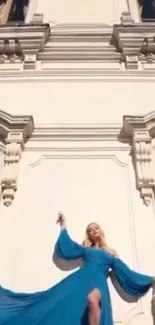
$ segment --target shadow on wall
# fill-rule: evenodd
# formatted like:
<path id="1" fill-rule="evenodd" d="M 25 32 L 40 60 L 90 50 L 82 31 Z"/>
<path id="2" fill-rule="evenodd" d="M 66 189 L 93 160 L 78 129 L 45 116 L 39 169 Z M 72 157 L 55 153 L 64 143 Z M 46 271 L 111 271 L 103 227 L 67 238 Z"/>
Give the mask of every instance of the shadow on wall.
<path id="1" fill-rule="evenodd" d="M 74 269 L 78 268 L 83 265 L 83 263 L 82 259 L 80 259 L 72 261 L 68 261 L 66 262 L 65 260 L 61 259 L 56 256 L 55 251 L 53 254 L 53 262 L 56 266 L 57 267 L 63 271 L 67 271 L 76 270 Z"/>
<path id="2" fill-rule="evenodd" d="M 126 302 L 130 303 L 134 303 L 138 301 L 138 298 L 133 297 L 125 293 L 121 288 L 113 276 L 112 272 L 110 275 L 111 281 L 115 289 L 120 297 Z M 150 309 L 152 316 L 153 321 L 152 325 L 155 325 L 155 300 L 154 302 L 152 298 Z"/>

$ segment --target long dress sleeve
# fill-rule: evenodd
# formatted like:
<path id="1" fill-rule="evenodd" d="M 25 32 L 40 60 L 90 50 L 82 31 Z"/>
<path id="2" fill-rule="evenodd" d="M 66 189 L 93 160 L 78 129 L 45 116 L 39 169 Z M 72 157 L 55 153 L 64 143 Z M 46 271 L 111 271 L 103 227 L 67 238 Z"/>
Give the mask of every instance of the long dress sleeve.
<path id="1" fill-rule="evenodd" d="M 57 256 L 63 259 L 68 260 L 74 260 L 83 257 L 85 249 L 83 246 L 77 243 L 71 239 L 66 228 L 65 228 L 63 229 L 62 229 L 59 236 L 55 246 L 55 252 Z"/>
<path id="2" fill-rule="evenodd" d="M 113 270 L 114 276 L 121 287 L 124 291 L 130 295 L 137 297 L 140 297 L 144 295 L 150 289 L 153 284 L 153 277 L 151 276 L 146 275 L 138 273 L 130 269 L 123 261 L 118 258 L 114 257 L 113 261 L 112 270 Z"/>

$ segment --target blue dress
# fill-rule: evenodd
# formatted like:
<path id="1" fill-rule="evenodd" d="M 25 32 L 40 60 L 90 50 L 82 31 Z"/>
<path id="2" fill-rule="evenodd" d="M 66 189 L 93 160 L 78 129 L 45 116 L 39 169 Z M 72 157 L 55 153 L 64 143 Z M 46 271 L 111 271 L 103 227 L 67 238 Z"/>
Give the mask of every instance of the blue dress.
<path id="1" fill-rule="evenodd" d="M 82 257 L 84 263 L 80 268 L 54 286 L 47 290 L 30 294 L 20 293 L 16 293 L 0 287 L 0 325 L 63 325 L 88 325 L 87 304 L 87 296 L 94 288 L 98 288 L 101 293 L 101 314 L 100 325 L 113 325 L 111 304 L 107 280 L 109 269 L 112 269 L 117 281 L 125 292 L 133 296 L 140 297 L 146 293 L 152 287 L 153 277 L 137 273 L 133 271 L 123 262 L 120 259 L 113 256 L 106 251 L 94 248 L 86 248 L 73 241 L 70 237 L 66 229 L 62 229 L 60 233 L 59 237 L 56 243 L 55 251 L 58 256 L 66 260 L 74 260 Z"/>

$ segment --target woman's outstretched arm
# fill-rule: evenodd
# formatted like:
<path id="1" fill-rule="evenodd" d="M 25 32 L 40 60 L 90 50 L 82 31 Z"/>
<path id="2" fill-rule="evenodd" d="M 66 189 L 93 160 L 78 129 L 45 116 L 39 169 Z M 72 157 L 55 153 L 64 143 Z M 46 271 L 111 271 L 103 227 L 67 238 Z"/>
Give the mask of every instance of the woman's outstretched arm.
<path id="1" fill-rule="evenodd" d="M 124 291 L 129 294 L 133 296 L 140 297 L 144 295 L 154 284 L 154 277 L 139 273 L 132 270 L 120 259 L 116 257 L 113 258 L 112 271 L 114 276 Z"/>
<path id="2" fill-rule="evenodd" d="M 61 230 L 57 241 L 55 247 L 55 251 L 57 256 L 63 259 L 68 260 L 75 260 L 83 257 L 84 255 L 85 250 L 84 246 L 83 246 L 72 240 L 68 233 L 66 226 L 66 220 L 63 214 L 61 213 L 59 213 L 57 223 L 59 223 L 61 228 Z"/>

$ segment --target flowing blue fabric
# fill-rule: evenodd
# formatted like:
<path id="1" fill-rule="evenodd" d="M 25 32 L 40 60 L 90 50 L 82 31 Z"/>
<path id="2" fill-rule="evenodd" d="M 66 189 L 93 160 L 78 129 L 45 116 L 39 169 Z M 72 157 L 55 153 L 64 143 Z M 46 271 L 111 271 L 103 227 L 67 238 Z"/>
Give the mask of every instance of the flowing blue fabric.
<path id="1" fill-rule="evenodd" d="M 11 291 L 0 287 L 0 325 L 63 325 L 77 325 L 88 325 L 87 304 L 87 296 L 94 288 L 98 288 L 101 293 L 101 314 L 100 325 L 113 325 L 113 321 L 111 303 L 107 281 L 109 269 L 111 269 L 120 285 L 124 291 L 131 295 L 140 297 L 146 293 L 151 288 L 153 280 L 152 276 L 143 275 L 129 269 L 127 265 L 118 258 L 116 258 L 104 250 L 93 248 L 86 248 L 78 244 L 71 239 L 66 229 L 63 229 L 60 234 L 55 247 L 55 251 L 58 257 L 68 260 L 74 260 L 79 258 L 83 258 L 83 265 L 73 273 L 48 290 L 31 294 L 17 293 Z"/>

